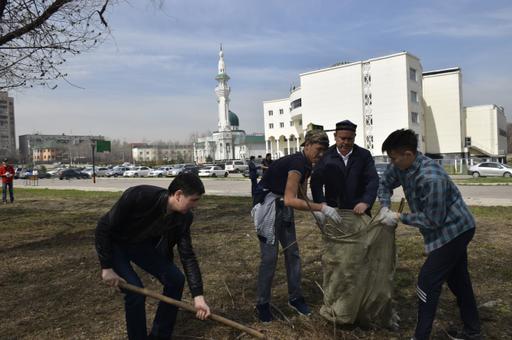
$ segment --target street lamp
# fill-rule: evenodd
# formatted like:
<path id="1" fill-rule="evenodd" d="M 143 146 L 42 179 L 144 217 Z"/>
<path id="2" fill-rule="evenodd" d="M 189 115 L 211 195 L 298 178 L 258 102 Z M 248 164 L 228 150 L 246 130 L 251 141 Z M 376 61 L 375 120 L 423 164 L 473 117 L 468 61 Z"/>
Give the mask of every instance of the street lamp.
<path id="1" fill-rule="evenodd" d="M 96 183 L 95 168 L 95 154 L 96 140 L 91 140 L 91 144 L 92 158 L 92 173 L 93 183 Z"/>

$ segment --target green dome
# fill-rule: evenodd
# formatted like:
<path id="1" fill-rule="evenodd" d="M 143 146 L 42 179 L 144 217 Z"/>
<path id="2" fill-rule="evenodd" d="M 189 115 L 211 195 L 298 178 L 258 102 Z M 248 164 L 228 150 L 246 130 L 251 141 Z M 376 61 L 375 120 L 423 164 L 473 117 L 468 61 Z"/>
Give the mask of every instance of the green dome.
<path id="1" fill-rule="evenodd" d="M 239 125 L 239 119 L 237 115 L 234 112 L 230 111 L 229 112 L 228 118 L 229 122 L 229 125 L 232 126 L 238 127 Z"/>

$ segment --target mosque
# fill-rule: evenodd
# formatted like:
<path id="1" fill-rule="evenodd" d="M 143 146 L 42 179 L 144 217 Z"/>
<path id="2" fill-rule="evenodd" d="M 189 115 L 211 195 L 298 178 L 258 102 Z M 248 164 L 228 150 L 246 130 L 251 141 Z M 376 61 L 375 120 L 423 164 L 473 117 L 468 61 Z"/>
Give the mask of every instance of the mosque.
<path id="1" fill-rule="evenodd" d="M 218 130 L 208 136 L 198 138 L 194 145 L 194 159 L 196 163 L 208 163 L 218 161 L 246 159 L 253 155 L 257 157 L 265 155 L 265 139 L 263 133 L 247 135 L 245 131 L 240 129 L 240 122 L 238 117 L 234 112 L 229 109 L 230 98 L 229 97 L 231 90 L 228 84 L 230 78 L 226 71 L 224 56 L 221 44 L 219 55 L 218 68 L 218 73 L 215 78 L 218 83 L 215 89 L 215 93 L 217 97 L 218 109 Z"/>

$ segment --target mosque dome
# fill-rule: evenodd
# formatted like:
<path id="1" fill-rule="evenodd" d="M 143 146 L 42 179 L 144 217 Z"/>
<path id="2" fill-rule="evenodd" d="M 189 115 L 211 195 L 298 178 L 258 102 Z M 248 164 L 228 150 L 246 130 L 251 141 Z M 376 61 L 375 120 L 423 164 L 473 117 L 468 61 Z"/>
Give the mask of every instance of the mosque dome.
<path id="1" fill-rule="evenodd" d="M 237 129 L 239 126 L 239 119 L 237 115 L 233 112 L 230 109 L 228 118 L 229 122 L 229 125 Z"/>

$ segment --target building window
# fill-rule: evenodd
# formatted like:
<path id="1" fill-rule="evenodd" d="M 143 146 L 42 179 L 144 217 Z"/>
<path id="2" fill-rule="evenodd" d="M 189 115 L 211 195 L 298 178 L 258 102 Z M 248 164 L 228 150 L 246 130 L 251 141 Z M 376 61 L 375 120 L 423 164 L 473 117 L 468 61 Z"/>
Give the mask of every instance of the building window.
<path id="1" fill-rule="evenodd" d="M 299 120 L 299 126 L 302 126 L 302 120 Z"/>
<path id="2" fill-rule="evenodd" d="M 279 109 L 279 113 L 280 115 L 284 114 L 284 110 L 283 109 Z"/>
<path id="3" fill-rule="evenodd" d="M 411 119 L 412 123 L 417 123 L 415 124 L 419 123 L 419 116 L 417 112 L 411 112 Z"/>
<path id="4" fill-rule="evenodd" d="M 292 121 L 290 121 L 290 126 L 293 127 L 294 126 L 294 122 Z"/>
<path id="5" fill-rule="evenodd" d="M 280 122 L 280 128 L 284 128 L 284 122 Z"/>
<path id="6" fill-rule="evenodd" d="M 301 98 L 299 98 L 295 100 L 290 103 L 290 111 L 296 108 L 301 107 Z"/>
<path id="7" fill-rule="evenodd" d="M 415 82 L 417 81 L 417 74 L 416 69 L 415 69 L 411 67 L 410 69 L 409 67 L 409 79 Z"/>
<path id="8" fill-rule="evenodd" d="M 269 116 L 273 116 L 273 110 L 269 110 L 268 113 Z"/>
<path id="9" fill-rule="evenodd" d="M 416 91 L 412 91 L 412 89 L 410 92 L 411 100 L 413 103 L 417 103 L 419 102 L 418 97 L 418 93 Z"/>
<path id="10" fill-rule="evenodd" d="M 273 129 L 274 125 L 273 123 L 269 123 L 269 129 Z"/>

